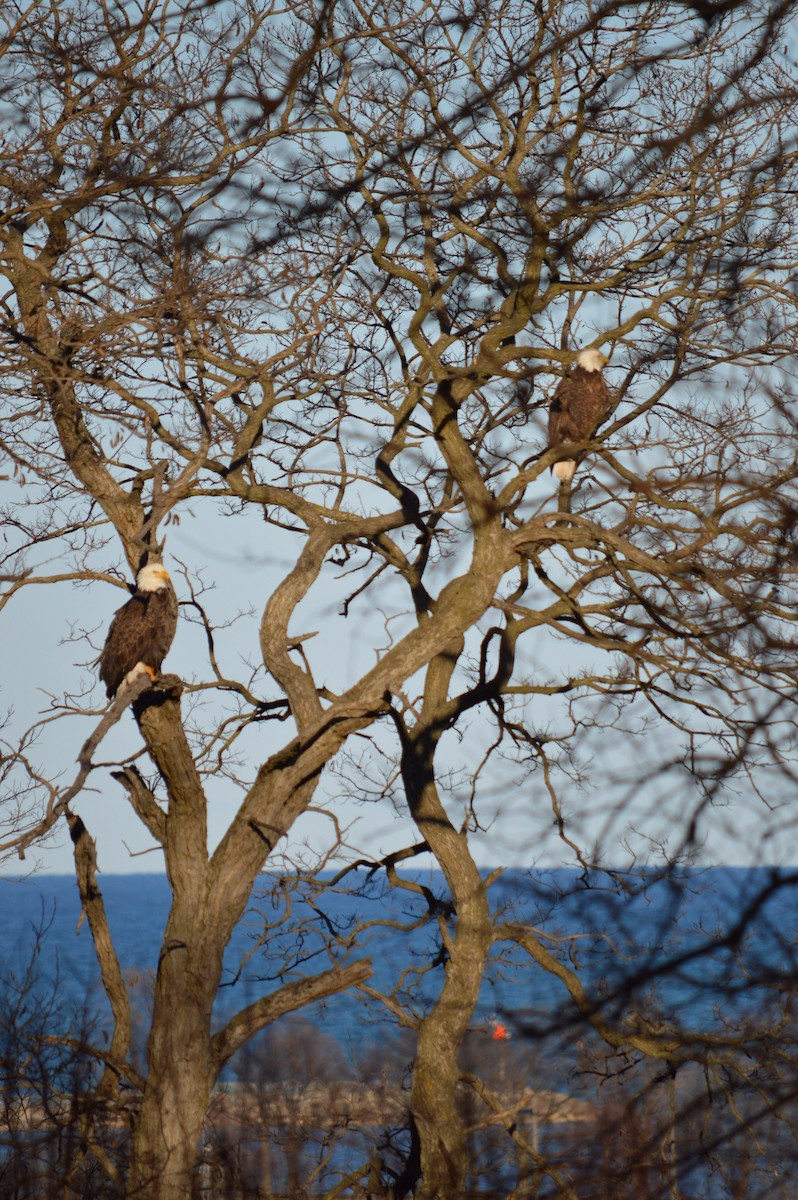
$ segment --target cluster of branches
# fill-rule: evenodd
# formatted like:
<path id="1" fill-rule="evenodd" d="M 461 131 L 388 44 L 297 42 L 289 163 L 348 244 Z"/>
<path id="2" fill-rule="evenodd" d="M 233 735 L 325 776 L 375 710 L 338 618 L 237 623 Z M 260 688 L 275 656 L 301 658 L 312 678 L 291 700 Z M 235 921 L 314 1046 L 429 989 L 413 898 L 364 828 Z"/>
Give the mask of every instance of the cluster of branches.
<path id="1" fill-rule="evenodd" d="M 592 995 L 567 953 L 524 919 L 495 916 L 475 846 L 487 826 L 532 855 L 541 830 L 554 827 L 556 852 L 595 886 L 635 890 L 610 839 L 629 829 L 634 861 L 652 851 L 670 864 L 699 845 L 714 805 L 733 796 L 748 823 L 789 796 L 794 780 L 796 435 L 790 363 L 797 349 L 796 90 L 786 31 L 794 4 L 524 1 L 419 5 L 300 0 L 285 4 L 55 1 L 7 7 L 2 18 L 0 305 L 4 541 L 0 603 L 10 622 L 36 588 L 121 579 L 177 544 L 181 522 L 194 516 L 222 541 L 226 522 L 269 564 L 269 588 L 250 598 L 261 624 L 238 661 L 230 612 L 216 617 L 199 580 L 228 573 L 213 548 L 186 569 L 182 613 L 202 634 L 203 655 L 141 697 L 114 764 L 108 804 L 126 804 L 162 852 L 173 895 L 154 992 L 146 1078 L 132 1069 L 130 1001 L 97 882 L 95 845 L 81 808 L 99 744 L 134 696 L 126 692 L 84 745 L 75 782 L 64 788 L 37 745 L 57 721 L 97 714 L 72 678 L 44 721 L 8 733 L 0 762 L 8 799 L 6 849 L 24 849 L 65 819 L 115 1026 L 95 1089 L 110 1104 L 137 1090 L 128 1195 L 187 1197 L 198 1139 L 217 1074 L 248 1039 L 280 1015 L 357 984 L 415 1032 L 408 1158 L 393 1193 L 461 1197 L 468 1168 L 467 1125 L 458 1099 L 459 1057 L 496 947 L 520 954 L 531 979 L 549 976 L 609 1051 L 667 1067 L 733 1070 L 765 1034 L 685 1036 L 668 1022 Z M 281 982 L 213 1032 L 210 1019 L 225 948 L 262 871 L 300 820 L 323 807 L 343 844 L 332 765 L 363 804 L 401 813 L 413 833 L 366 866 L 422 898 L 441 935 L 438 998 L 426 1004 L 374 987 L 354 936 L 325 939 L 325 970 L 309 974 L 300 953 L 269 977 Z M 609 352 L 613 410 L 582 458 L 569 514 L 558 509 L 543 430 L 549 396 L 581 346 Z M 220 787 L 231 819 L 209 845 L 208 801 Z M 411 867 L 419 854 L 433 856 L 443 892 L 422 888 Z M 553 1186 L 568 1195 L 568 1172 L 551 1164 Z M 260 950 L 278 955 L 268 926 Z M 331 854 L 320 836 L 315 868 Z"/>

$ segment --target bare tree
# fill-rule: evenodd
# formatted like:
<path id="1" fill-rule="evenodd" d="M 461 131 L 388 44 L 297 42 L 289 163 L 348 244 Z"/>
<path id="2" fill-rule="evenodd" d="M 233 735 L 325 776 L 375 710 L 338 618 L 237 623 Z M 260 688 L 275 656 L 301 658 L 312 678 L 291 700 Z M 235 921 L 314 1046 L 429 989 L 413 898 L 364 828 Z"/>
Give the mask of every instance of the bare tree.
<path id="1" fill-rule="evenodd" d="M 564 857 L 594 879 L 613 858 L 605 840 L 634 825 L 633 856 L 663 849 L 671 862 L 695 848 L 712 805 L 736 788 L 747 811 L 779 803 L 793 786 L 796 445 L 790 360 L 796 349 L 796 86 L 783 44 L 794 4 L 603 3 L 381 4 L 68 4 L 55 0 L 3 12 L 2 449 L 8 460 L 3 605 L 12 613 L 34 586 L 114 581 L 168 547 L 168 528 L 192 514 L 247 523 L 259 554 L 291 561 L 260 603 L 255 663 L 233 672 L 218 651 L 223 635 L 189 567 L 182 613 L 204 632 L 208 661 L 141 694 L 113 768 L 118 790 L 162 851 L 173 897 L 155 982 L 146 1079 L 129 1070 L 130 1004 L 97 882 L 94 843 L 79 808 L 99 744 L 133 696 L 127 691 L 84 745 L 75 782 L 59 788 L 31 750 L 49 724 L 8 736 L 3 762 L 12 807 L 7 847 L 24 849 L 65 818 L 73 838 L 78 880 L 115 1022 L 96 1091 L 106 1104 L 122 1104 L 121 1081 L 139 1086 L 127 1195 L 168 1199 L 190 1195 L 198 1140 L 218 1071 L 246 1041 L 278 1016 L 370 978 L 368 959 L 344 960 L 331 942 L 327 970 L 295 974 L 213 1030 L 210 1018 L 226 945 L 278 843 L 313 806 L 336 810 L 318 780 L 334 762 L 364 797 L 395 798 L 417 833 L 378 866 L 419 896 L 440 929 L 443 982 L 435 1002 L 413 1006 L 404 988 L 370 994 L 416 1032 L 409 1157 L 394 1194 L 462 1197 L 468 1172 L 468 1131 L 458 1099 L 459 1057 L 493 947 L 521 955 L 531 976 L 554 976 L 570 1004 L 608 1046 L 668 1065 L 729 1061 L 741 1039 L 686 1040 L 637 1011 L 599 1004 L 574 966 L 526 921 L 493 915 L 473 836 L 495 816 L 494 787 L 525 796 L 532 821 L 554 822 Z M 567 513 L 554 497 L 543 433 L 548 398 L 582 346 L 610 353 L 613 409 L 594 441 L 575 448 L 580 464 Z M 360 660 L 329 679 L 326 654 L 344 620 L 359 622 Z M 207 841 L 208 796 L 217 784 L 236 800 L 218 845 Z M 444 875 L 447 896 L 428 895 L 402 865 L 428 852 Z M 342 608 L 311 641 L 307 613 L 331 595 Z M 87 714 L 75 686 L 51 716 Z M 628 880 L 606 868 L 604 886 L 624 889 Z M 572 1195 L 559 1165 L 550 1166 L 555 1186 Z"/>

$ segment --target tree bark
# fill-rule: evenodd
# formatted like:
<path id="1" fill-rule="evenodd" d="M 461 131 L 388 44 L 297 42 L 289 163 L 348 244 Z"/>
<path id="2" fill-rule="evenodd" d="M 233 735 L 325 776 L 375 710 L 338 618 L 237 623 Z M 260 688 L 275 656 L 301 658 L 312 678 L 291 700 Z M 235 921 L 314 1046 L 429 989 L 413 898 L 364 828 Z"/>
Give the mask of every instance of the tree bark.
<path id="1" fill-rule="evenodd" d="M 211 1042 L 211 1009 L 221 972 L 221 955 L 197 944 L 195 926 L 194 941 L 181 940 L 179 928 L 188 928 L 189 912 L 175 916 L 174 909 L 164 941 L 164 950 L 158 972 L 153 1017 L 148 1047 L 148 1072 L 140 1114 L 134 1132 L 128 1190 L 129 1200 L 187 1200 L 191 1197 L 198 1144 L 218 1068 Z"/>
<path id="2" fill-rule="evenodd" d="M 462 861 L 453 891 L 457 908 L 457 932 L 451 949 L 441 996 L 419 1028 L 410 1109 L 419 1136 L 421 1183 L 414 1193 L 418 1200 L 461 1200 L 466 1192 L 468 1173 L 468 1150 L 466 1129 L 458 1107 L 459 1052 L 477 1004 L 486 957 L 491 944 L 492 934 L 486 887 L 469 855 L 469 865 Z"/>
<path id="3" fill-rule="evenodd" d="M 467 836 L 452 825 L 435 785 L 434 759 L 443 726 L 433 718 L 446 704 L 446 694 L 457 658 L 462 649 L 462 641 L 456 650 L 433 661 L 428 672 L 421 720 L 410 733 L 397 719 L 402 745 L 402 774 L 410 809 L 419 829 L 445 875 L 456 913 L 457 924 L 454 938 L 449 943 L 442 994 L 419 1026 L 411 1098 L 411 1110 L 421 1179 L 413 1194 L 420 1200 L 460 1200 L 465 1193 L 468 1176 L 468 1146 L 465 1126 L 458 1108 L 459 1053 L 477 1004 L 486 960 L 494 935 L 485 883 L 469 851 Z"/>
<path id="4" fill-rule="evenodd" d="M 141 1109 L 134 1129 L 128 1196 L 134 1200 L 187 1200 L 191 1196 L 197 1145 L 218 1069 L 211 1038 L 211 1013 L 221 976 L 223 952 L 240 912 L 227 910 L 224 920 L 211 921 L 206 799 L 181 719 L 179 680 L 165 676 L 163 688 L 146 694 L 137 710 L 137 718 L 150 755 L 167 785 L 169 799 L 163 845 L 166 867 L 172 890 L 172 904 L 162 943 L 156 979 L 153 1013 L 147 1051 L 148 1070 Z"/>

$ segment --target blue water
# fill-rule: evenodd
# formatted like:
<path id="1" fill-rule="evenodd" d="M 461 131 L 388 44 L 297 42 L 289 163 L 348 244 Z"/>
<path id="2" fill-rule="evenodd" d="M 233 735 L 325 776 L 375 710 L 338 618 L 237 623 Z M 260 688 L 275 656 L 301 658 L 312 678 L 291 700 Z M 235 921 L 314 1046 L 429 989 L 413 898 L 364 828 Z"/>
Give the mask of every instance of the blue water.
<path id="1" fill-rule="evenodd" d="M 544 944 L 578 974 L 589 995 L 601 1000 L 610 1015 L 619 1016 L 634 1002 L 650 1001 L 671 1020 L 699 1029 L 725 1020 L 739 1023 L 771 1004 L 783 986 L 798 977 L 798 872 L 790 870 L 717 868 L 701 871 L 683 870 L 663 878 L 618 880 L 566 870 L 505 873 L 491 890 L 493 908 L 502 919 L 533 925 L 543 936 Z M 425 899 L 408 892 L 383 894 L 363 873 L 330 892 L 292 900 L 290 920 L 279 881 L 262 878 L 262 897 L 253 903 L 233 936 L 217 1007 L 219 1018 L 299 973 L 326 970 L 332 962 L 328 949 L 335 933 L 354 938 L 345 962 L 369 954 L 374 968 L 372 987 L 408 1000 L 412 983 L 418 1012 L 437 995 L 442 975 L 440 937 L 437 919 L 400 933 L 390 923 L 414 924 L 426 913 Z M 80 904 L 74 879 L 64 876 L 40 876 L 21 881 L 0 879 L 0 981 L 13 989 L 35 953 L 35 987 L 55 989 L 60 1003 L 76 1012 L 103 1013 L 104 1005 L 89 929 L 80 923 Z M 483 988 L 475 1025 L 499 1014 L 523 1035 L 540 1037 L 577 1021 L 563 983 L 505 943 L 497 943 Z M 102 876 L 100 882 L 123 971 L 144 975 L 155 970 L 170 897 L 166 878 L 150 875 Z M 345 1046 L 356 1050 L 385 1035 L 388 1018 L 380 1005 L 342 995 L 303 1014 Z M 445 900 L 443 878 L 432 873 L 417 878 L 436 896 Z M 355 937 L 353 930 L 364 920 L 373 924 Z M 265 947 L 258 946 L 267 922 L 270 930 Z"/>

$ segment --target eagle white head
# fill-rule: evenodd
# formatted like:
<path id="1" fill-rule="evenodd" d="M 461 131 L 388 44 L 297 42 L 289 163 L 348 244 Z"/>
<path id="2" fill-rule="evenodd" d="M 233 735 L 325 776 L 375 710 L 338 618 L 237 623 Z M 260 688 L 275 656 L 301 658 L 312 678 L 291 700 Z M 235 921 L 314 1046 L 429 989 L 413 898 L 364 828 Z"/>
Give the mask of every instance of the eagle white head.
<path id="1" fill-rule="evenodd" d="M 170 578 L 168 573 L 161 563 L 153 562 L 146 565 L 139 571 L 136 581 L 137 590 L 144 592 L 153 592 L 167 588 L 170 582 Z"/>
<path id="2" fill-rule="evenodd" d="M 576 359 L 576 364 L 588 372 L 596 372 L 601 370 L 608 362 L 609 358 L 596 348 L 588 348 L 579 352 Z"/>

